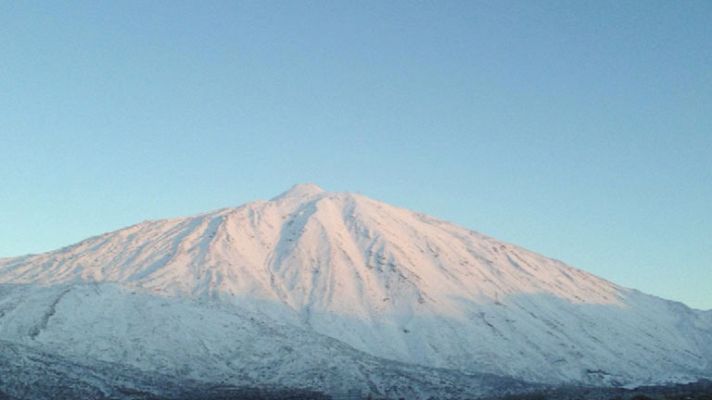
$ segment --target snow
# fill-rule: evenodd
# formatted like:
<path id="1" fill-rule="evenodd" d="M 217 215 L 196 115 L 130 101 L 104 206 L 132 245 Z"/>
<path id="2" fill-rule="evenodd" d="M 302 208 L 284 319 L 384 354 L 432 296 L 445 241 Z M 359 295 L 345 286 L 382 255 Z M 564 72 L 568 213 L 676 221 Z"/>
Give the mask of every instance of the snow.
<path id="1" fill-rule="evenodd" d="M 273 349 L 306 345 L 317 337 L 351 350 L 354 358 L 370 357 L 432 368 L 447 368 L 469 373 L 489 373 L 540 382 L 577 382 L 603 384 L 660 383 L 712 376 L 712 314 L 627 289 L 557 261 L 440 220 L 354 194 L 327 192 L 313 184 L 297 185 L 275 198 L 186 218 L 144 222 L 49 253 L 0 260 L 0 282 L 13 289 L 0 296 L 0 339 L 62 349 L 65 353 L 90 355 L 98 360 L 125 363 L 143 369 L 190 369 L 192 360 L 210 360 L 221 368 L 206 378 L 199 368 L 190 371 L 196 378 L 231 379 L 258 361 L 281 371 L 277 377 L 295 376 L 330 358 L 313 359 L 305 355 L 279 363 L 287 354 Z M 192 349 L 183 355 L 166 356 L 175 348 Z M 331 345 L 322 344 L 316 354 L 327 354 Z"/>

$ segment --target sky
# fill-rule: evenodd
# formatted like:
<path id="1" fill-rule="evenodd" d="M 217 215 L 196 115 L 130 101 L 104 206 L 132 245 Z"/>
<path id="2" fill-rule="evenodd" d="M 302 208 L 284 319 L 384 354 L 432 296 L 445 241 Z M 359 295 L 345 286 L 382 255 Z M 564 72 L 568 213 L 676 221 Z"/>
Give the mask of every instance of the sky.
<path id="1" fill-rule="evenodd" d="M 383 201 L 436 216 L 563 261 L 617 283 L 704 309 L 712 309 L 712 2 L 708 1 L 297 1 L 0 2 L 0 258 L 47 251 L 145 220 L 189 215 L 275 196 L 299 182 L 313 182 L 328 190 L 358 192 Z"/>

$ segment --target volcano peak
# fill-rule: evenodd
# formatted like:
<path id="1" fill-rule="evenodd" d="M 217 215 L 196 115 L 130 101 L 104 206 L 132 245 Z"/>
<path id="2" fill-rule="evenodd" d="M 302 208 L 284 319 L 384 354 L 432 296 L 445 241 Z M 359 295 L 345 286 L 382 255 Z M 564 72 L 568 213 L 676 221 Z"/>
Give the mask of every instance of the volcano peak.
<path id="1" fill-rule="evenodd" d="M 275 197 L 271 200 L 278 200 L 292 198 L 303 198 L 316 196 L 326 192 L 323 188 L 313 183 L 299 183 L 301 184 L 296 184 L 286 191 Z"/>

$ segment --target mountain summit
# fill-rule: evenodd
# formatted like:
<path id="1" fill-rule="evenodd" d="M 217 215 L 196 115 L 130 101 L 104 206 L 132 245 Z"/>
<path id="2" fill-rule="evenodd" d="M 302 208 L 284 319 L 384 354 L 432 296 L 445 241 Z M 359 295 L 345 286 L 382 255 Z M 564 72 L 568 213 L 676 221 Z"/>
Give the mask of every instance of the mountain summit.
<path id="1" fill-rule="evenodd" d="M 315 184 L 311 183 L 306 183 L 302 184 L 297 184 L 295 185 L 285 192 L 284 192 L 271 200 L 289 199 L 287 198 L 303 199 L 308 197 L 312 197 L 320 194 L 325 193 L 325 190 Z"/>
<path id="2" fill-rule="evenodd" d="M 362 366 L 393 362 L 405 368 L 438 368 L 465 374 L 491 374 L 535 382 L 615 385 L 689 380 L 712 376 L 712 314 L 624 288 L 553 259 L 422 214 L 399 208 L 357 194 L 328 192 L 312 184 L 300 184 L 274 198 L 190 217 L 146 222 L 94 237 L 54 252 L 0 260 L 0 334 L 0 338 L 76 356 L 83 355 L 146 370 L 170 370 L 184 364 L 197 379 L 234 381 L 259 365 L 295 379 L 327 364 L 351 365 L 363 374 L 348 379 L 368 382 L 376 369 Z M 249 378 L 264 383 L 280 376 Z M 310 381 L 301 387 L 328 385 Z M 319 361 L 328 348 L 328 361 Z"/>

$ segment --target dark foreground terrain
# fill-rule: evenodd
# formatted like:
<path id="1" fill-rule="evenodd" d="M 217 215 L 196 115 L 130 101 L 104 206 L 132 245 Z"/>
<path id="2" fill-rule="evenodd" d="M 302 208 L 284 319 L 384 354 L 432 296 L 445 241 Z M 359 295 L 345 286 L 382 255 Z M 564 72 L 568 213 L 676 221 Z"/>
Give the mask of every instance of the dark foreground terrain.
<path id="1" fill-rule="evenodd" d="M 712 380 L 701 380 L 693 383 L 662 386 L 647 386 L 634 389 L 610 388 L 572 388 L 555 388 L 523 394 L 492 398 L 487 400 L 712 400 Z"/>
<path id="2" fill-rule="evenodd" d="M 193 385 L 189 386 L 167 387 L 168 393 L 159 395 L 151 392 L 119 387 L 116 393 L 108 395 L 85 386 L 67 385 L 55 381 L 43 383 L 33 382 L 34 387 L 27 386 L 24 391 L 16 392 L 14 396 L 0 391 L 0 400 L 21 400 L 41 398 L 48 398 L 60 400 L 68 399 L 117 399 L 156 400 L 322 400 L 387 399 L 382 397 L 366 395 L 362 396 L 345 394 L 334 396 L 302 389 L 221 387 Z M 614 388 L 557 388 L 523 394 L 489 398 L 485 400 L 712 400 L 712 381 L 702 380 L 697 382 L 683 385 L 643 387 L 631 390 Z"/>

